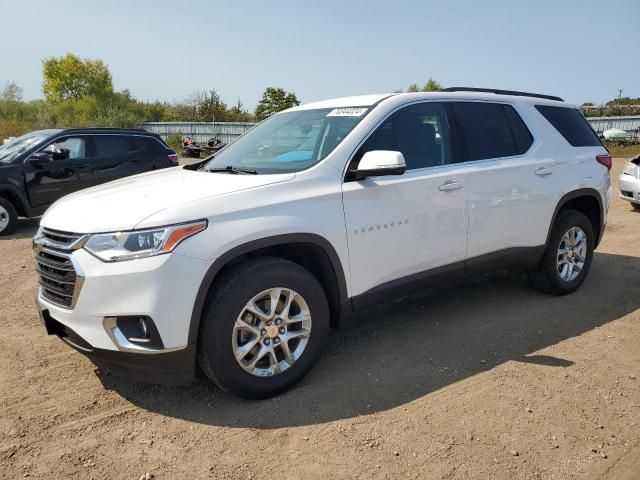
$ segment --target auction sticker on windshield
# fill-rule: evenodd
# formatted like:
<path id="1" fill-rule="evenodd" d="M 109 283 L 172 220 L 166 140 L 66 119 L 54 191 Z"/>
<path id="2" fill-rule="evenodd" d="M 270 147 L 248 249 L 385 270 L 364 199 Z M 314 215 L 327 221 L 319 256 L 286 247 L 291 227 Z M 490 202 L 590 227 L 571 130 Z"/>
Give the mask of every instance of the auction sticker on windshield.
<path id="1" fill-rule="evenodd" d="M 349 116 L 358 117 L 363 115 L 368 109 L 364 107 L 343 107 L 341 108 L 336 108 L 327 114 L 328 117 L 333 116 Z"/>

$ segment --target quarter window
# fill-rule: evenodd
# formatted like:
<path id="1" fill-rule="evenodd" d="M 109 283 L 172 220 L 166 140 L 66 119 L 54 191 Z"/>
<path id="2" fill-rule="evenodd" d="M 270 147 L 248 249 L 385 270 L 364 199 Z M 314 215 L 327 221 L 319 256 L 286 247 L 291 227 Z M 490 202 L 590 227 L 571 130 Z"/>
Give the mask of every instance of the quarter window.
<path id="1" fill-rule="evenodd" d="M 548 105 L 537 105 L 536 108 L 571 145 L 575 147 L 596 146 L 602 146 L 601 142 L 580 111 L 574 108 L 550 106 Z"/>
<path id="2" fill-rule="evenodd" d="M 450 163 L 450 148 L 449 131 L 443 103 L 429 102 L 409 106 L 401 109 L 390 116 L 375 130 L 358 151 L 349 169 L 355 168 L 362 157 L 367 151 L 380 150 L 398 151 L 403 154 L 408 170 L 437 166 Z"/>
<path id="3" fill-rule="evenodd" d="M 533 142 L 532 136 L 524 123 L 513 107 L 508 105 L 480 102 L 452 102 L 452 108 L 463 140 L 462 144 L 463 156 L 464 161 L 471 161 L 520 155 L 526 152 Z"/>

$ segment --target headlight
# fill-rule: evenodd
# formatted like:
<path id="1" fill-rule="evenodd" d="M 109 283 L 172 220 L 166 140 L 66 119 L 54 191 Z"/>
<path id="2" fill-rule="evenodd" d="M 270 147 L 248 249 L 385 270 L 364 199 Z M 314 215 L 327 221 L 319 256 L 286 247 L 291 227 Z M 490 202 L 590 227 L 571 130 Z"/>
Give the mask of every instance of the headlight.
<path id="1" fill-rule="evenodd" d="M 184 240 L 204 230 L 207 226 L 207 220 L 197 222 L 143 230 L 97 234 L 91 236 L 84 245 L 85 249 L 100 259 L 107 262 L 123 261 L 153 256 L 171 252 Z"/>

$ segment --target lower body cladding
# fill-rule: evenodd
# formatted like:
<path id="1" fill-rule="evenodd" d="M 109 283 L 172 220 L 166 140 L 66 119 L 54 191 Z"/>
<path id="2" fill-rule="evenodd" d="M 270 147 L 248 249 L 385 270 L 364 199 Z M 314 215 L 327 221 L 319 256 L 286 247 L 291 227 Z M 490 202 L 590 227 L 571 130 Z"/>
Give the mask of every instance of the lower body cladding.
<path id="1" fill-rule="evenodd" d="M 47 332 L 58 337 L 89 358 L 97 365 L 132 378 L 167 384 L 187 384 L 195 377 L 196 345 L 188 342 L 189 327 L 196 293 L 208 266 L 208 262 L 174 253 L 124 262 L 104 263 L 82 249 L 72 253 L 72 263 L 80 280 L 73 309 L 54 302 L 40 287 L 37 296 L 38 309 Z"/>
<path id="2" fill-rule="evenodd" d="M 625 174 L 621 174 L 618 179 L 620 193 L 619 197 L 632 203 L 636 208 L 640 208 L 640 179 L 634 176 Z"/>

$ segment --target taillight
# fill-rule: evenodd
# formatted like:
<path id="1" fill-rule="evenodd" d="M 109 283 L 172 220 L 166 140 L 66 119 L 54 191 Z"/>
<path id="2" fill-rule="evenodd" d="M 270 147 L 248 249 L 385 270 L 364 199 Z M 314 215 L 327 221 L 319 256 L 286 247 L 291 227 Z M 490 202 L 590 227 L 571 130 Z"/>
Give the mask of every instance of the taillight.
<path id="1" fill-rule="evenodd" d="M 169 162 L 177 165 L 178 163 L 178 157 L 176 153 L 171 153 L 173 154 L 169 154 L 168 157 L 167 156 Z"/>
<path id="2" fill-rule="evenodd" d="M 610 154 L 606 154 L 602 155 L 597 155 L 596 158 L 597 161 L 604 166 L 609 170 L 611 170 L 612 166 L 612 158 Z"/>

